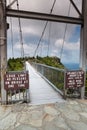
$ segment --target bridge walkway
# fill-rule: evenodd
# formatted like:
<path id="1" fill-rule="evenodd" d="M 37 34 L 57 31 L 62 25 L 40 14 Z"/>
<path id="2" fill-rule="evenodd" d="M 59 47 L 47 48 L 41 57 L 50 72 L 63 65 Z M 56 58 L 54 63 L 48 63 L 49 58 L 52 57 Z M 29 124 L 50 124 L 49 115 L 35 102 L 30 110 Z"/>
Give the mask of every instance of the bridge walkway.
<path id="1" fill-rule="evenodd" d="M 59 93 L 55 91 L 52 87 L 53 86 L 51 86 L 47 83 L 48 82 L 44 80 L 37 72 L 27 61 L 26 64 L 26 70 L 30 71 L 29 72 L 29 88 L 30 86 L 29 90 L 30 98 L 30 103 L 31 105 L 36 104 L 34 105 L 40 104 L 53 103 L 58 102 L 62 102 L 64 101 Z"/>

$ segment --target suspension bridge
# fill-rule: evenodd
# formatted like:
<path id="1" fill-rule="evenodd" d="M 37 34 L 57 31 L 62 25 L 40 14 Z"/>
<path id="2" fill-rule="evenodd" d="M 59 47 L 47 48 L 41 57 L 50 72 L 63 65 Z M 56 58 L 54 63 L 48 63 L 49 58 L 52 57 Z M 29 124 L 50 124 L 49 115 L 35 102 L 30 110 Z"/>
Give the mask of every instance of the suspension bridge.
<path id="1" fill-rule="evenodd" d="M 35 72 L 35 70 L 27 61 L 26 63 L 26 70 L 30 71 L 29 72 L 29 83 L 30 81 L 29 88 L 30 102 L 30 104 L 44 104 L 49 103 L 62 102 L 64 101 L 61 96 L 57 91 L 53 89 L 51 85 L 41 77 L 42 76 L 38 74 L 36 70 Z"/>
<path id="2" fill-rule="evenodd" d="M 59 22 L 66 23 L 63 40 L 61 52 L 60 57 L 61 58 L 63 50 L 65 38 L 65 36 L 67 28 L 67 24 L 76 24 L 81 25 L 81 33 L 80 42 L 81 40 L 80 47 L 80 67 L 85 73 L 86 71 L 87 53 L 87 43 L 86 45 L 87 37 L 87 14 L 86 16 L 87 8 L 87 1 L 85 0 L 82 1 L 82 9 L 80 12 L 77 6 L 74 2 L 73 0 L 69 0 L 70 4 L 69 7 L 68 16 L 58 15 L 56 15 L 52 14 L 54 7 L 56 3 L 56 0 L 54 0 L 54 1 L 50 10 L 49 14 L 43 13 L 34 12 L 21 10 L 20 11 L 19 4 L 18 0 L 14 0 L 7 5 L 6 4 L 6 0 L 0 0 L 0 70 L 1 94 L 1 99 L 4 104 L 6 101 L 6 91 L 4 89 L 4 75 L 7 71 L 7 29 L 9 28 L 7 23 L 6 18 L 9 17 L 18 18 L 19 24 L 20 39 L 21 49 L 21 56 L 24 57 L 23 37 L 23 36 L 21 24 L 20 18 L 29 19 L 43 20 L 48 21 L 45 24 L 45 25 L 41 34 L 41 36 L 39 40 L 36 48 L 34 54 L 35 57 L 37 52 L 37 51 L 40 45 L 44 34 L 49 21 L 55 22 Z M 79 16 L 80 17 L 70 17 L 70 12 L 71 4 L 75 10 Z M 84 98 L 85 87 L 84 85 L 81 89 L 81 98 Z M 17 3 L 17 9 L 11 9 L 11 8 L 14 3 Z M 12 19 L 10 19 L 11 23 L 11 27 L 12 41 L 13 42 L 12 22 Z M 55 94 L 54 98 L 58 100 L 57 97 L 58 95 Z M 61 101 L 62 100 L 60 96 L 58 97 Z M 48 51 L 49 51 L 49 44 L 48 46 Z M 12 47 L 12 52 L 13 50 L 13 45 Z M 14 57 L 14 53 L 13 51 L 13 55 Z M 33 81 L 34 83 L 36 82 L 34 81 Z M 50 38 L 50 33 L 49 36 Z M 30 78 L 32 77 L 31 75 Z M 38 75 L 37 77 L 39 77 Z M 33 97 L 32 98 L 33 100 Z"/>

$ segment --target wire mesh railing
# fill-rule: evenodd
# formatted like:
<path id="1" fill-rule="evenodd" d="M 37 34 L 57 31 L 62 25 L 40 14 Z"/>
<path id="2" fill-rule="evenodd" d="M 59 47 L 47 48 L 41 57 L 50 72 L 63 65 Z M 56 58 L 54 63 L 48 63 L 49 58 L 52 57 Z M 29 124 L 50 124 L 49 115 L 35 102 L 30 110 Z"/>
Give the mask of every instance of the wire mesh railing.
<path id="1" fill-rule="evenodd" d="M 60 94 L 64 95 L 63 94 L 64 90 L 64 69 L 61 69 L 49 66 L 42 64 L 36 63 L 32 63 L 32 66 L 46 79 L 56 90 L 60 92 Z"/>
<path id="2" fill-rule="evenodd" d="M 64 74 L 70 70 L 61 69 L 49 66 L 42 64 L 36 63 L 32 63 L 32 65 L 40 74 L 44 76 L 47 81 L 50 82 L 53 87 L 57 89 L 56 90 L 60 92 L 61 95 L 62 93 L 63 97 L 77 98 L 81 97 L 81 87 L 79 87 L 75 86 L 75 87 L 68 88 L 68 87 L 67 85 L 65 89 L 65 82 L 69 82 L 65 80 L 66 75 Z M 87 79 L 86 77 L 85 86 L 86 86 L 85 89 L 85 98 L 87 98 Z M 76 74 L 78 71 L 79 70 L 75 70 Z M 70 72 L 72 72 L 71 69 Z M 86 76 L 87 78 L 87 73 Z M 72 85 L 73 87 L 73 84 Z"/>

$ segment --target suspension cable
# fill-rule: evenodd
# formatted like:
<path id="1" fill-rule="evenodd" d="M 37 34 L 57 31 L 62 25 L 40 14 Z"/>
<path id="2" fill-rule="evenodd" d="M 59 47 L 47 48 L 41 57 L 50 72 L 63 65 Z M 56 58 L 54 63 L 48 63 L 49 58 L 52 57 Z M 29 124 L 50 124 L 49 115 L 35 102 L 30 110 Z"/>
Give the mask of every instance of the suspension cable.
<path id="1" fill-rule="evenodd" d="M 14 54 L 13 43 L 13 31 L 12 22 L 12 18 L 10 17 L 11 29 L 11 37 L 12 49 L 12 55 L 14 58 Z"/>
<path id="2" fill-rule="evenodd" d="M 21 49 L 21 57 L 24 57 L 24 52 L 23 41 L 23 37 L 22 33 L 21 22 L 20 18 L 18 18 L 19 26 L 20 37 Z M 17 1 L 17 10 L 19 10 L 19 4 L 18 0 Z"/>
<path id="3" fill-rule="evenodd" d="M 11 6 L 18 0 L 12 0 L 14 1 L 10 2 L 8 6 L 7 7 L 7 8 L 11 8 Z"/>
<path id="4" fill-rule="evenodd" d="M 12 18 L 10 17 L 11 30 L 11 38 L 12 50 L 12 57 L 14 57 L 14 53 L 13 44 L 13 31 L 12 22 Z M 11 2 L 11 0 L 9 0 L 9 5 Z"/>
<path id="5" fill-rule="evenodd" d="M 36 48 L 34 54 L 34 58 L 35 56 L 37 51 L 43 37 L 48 23 L 48 21 L 46 21 L 45 25 L 40 38 Z M 57 0 L 54 0 L 52 7 L 50 11 L 50 15 L 51 14 L 55 5 L 56 1 Z"/>
<path id="6" fill-rule="evenodd" d="M 63 51 L 65 40 L 67 29 L 67 24 L 66 22 L 65 29 L 63 39 L 61 50 L 60 55 L 60 60 L 61 60 L 63 52 Z M 71 1 L 69 5 L 68 16 L 70 15 L 71 3 Z"/>
<path id="7" fill-rule="evenodd" d="M 46 28 L 48 23 L 48 20 L 45 25 L 40 38 L 36 48 L 35 50 L 34 57 L 35 57 L 37 51 L 42 39 Z"/>
<path id="8" fill-rule="evenodd" d="M 77 6 L 76 5 L 73 0 L 70 0 L 71 3 L 81 18 L 82 15 L 79 10 Z"/>
<path id="9" fill-rule="evenodd" d="M 51 22 L 49 22 L 49 32 L 48 45 L 47 56 L 49 56 L 49 51 L 50 43 L 51 31 Z"/>

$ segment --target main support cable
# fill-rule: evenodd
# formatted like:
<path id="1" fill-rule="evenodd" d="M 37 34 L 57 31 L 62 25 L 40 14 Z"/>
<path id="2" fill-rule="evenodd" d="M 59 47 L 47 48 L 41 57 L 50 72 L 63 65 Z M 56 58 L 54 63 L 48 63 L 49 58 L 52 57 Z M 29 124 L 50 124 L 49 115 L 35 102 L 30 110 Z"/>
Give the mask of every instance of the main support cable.
<path id="1" fill-rule="evenodd" d="M 13 43 L 13 33 L 12 22 L 12 18 L 10 17 L 11 29 L 11 37 L 12 49 L 12 55 L 14 58 L 14 54 Z"/>
<path id="2" fill-rule="evenodd" d="M 47 56 L 49 56 L 49 51 L 50 43 L 51 31 L 51 22 L 49 22 L 49 34 L 48 41 L 48 45 Z"/>
<path id="3" fill-rule="evenodd" d="M 21 57 L 24 57 L 24 53 L 23 40 L 22 31 L 21 27 L 21 23 L 20 16 L 18 19 L 19 23 L 19 27 L 20 37 L 21 49 Z M 18 0 L 17 1 L 17 10 L 19 10 L 19 5 Z"/>
<path id="4" fill-rule="evenodd" d="M 11 37 L 12 49 L 12 57 L 14 57 L 14 53 L 13 44 L 13 33 L 12 22 L 12 18 L 10 17 L 11 30 Z M 9 0 L 9 6 L 11 2 L 11 1 L 12 0 Z"/>
<path id="5" fill-rule="evenodd" d="M 34 58 L 35 56 L 37 51 L 43 37 L 48 23 L 48 21 L 46 21 L 45 25 L 40 38 L 36 48 L 34 54 Z M 56 1 L 57 0 L 54 0 L 52 7 L 50 11 L 50 15 L 51 14 L 55 5 Z"/>
<path id="6" fill-rule="evenodd" d="M 67 24 L 66 23 L 65 28 L 64 34 L 63 41 L 60 54 L 60 59 L 61 61 L 63 51 L 65 40 L 67 28 Z M 68 15 L 69 17 L 71 6 L 71 2 L 69 5 Z"/>

